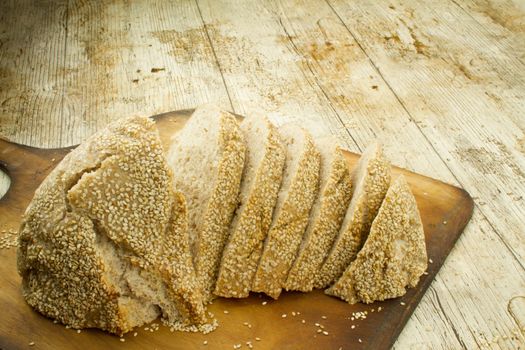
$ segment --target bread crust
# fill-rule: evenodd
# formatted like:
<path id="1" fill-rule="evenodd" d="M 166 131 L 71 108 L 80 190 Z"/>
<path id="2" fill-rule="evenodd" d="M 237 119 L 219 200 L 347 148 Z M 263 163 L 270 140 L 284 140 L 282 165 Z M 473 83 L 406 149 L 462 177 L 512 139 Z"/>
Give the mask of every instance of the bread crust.
<path id="1" fill-rule="evenodd" d="M 355 258 L 367 237 L 371 224 L 377 213 L 390 184 L 391 178 L 391 165 L 383 155 L 381 146 L 373 143 L 365 152 L 353 174 L 354 192 L 339 235 L 316 277 L 314 284 L 314 288 L 324 288 L 336 281 Z"/>
<path id="2" fill-rule="evenodd" d="M 180 313 L 176 303 L 171 300 L 142 300 L 137 294 L 145 295 L 148 286 L 158 286 L 161 297 L 174 291 L 172 281 L 177 279 L 172 270 L 161 271 L 160 266 L 173 264 L 173 260 L 163 243 L 174 228 L 172 221 L 186 220 L 184 210 L 176 210 L 177 218 L 173 218 L 174 195 L 172 188 L 172 175 L 166 163 L 158 134 L 153 121 L 147 118 L 134 117 L 118 120 L 93 136 L 66 156 L 39 187 L 22 220 L 17 258 L 18 271 L 22 277 L 22 292 L 27 302 L 39 312 L 74 328 L 99 328 L 117 334 L 125 333 L 144 322 L 153 320 L 162 312 L 166 320 L 179 328 L 194 326 L 204 328 L 204 315 L 198 301 L 190 301 L 193 309 L 185 315 Z M 143 292 L 129 282 L 131 278 L 138 278 L 145 287 Z"/>
<path id="3" fill-rule="evenodd" d="M 312 206 L 318 193 L 319 186 L 320 154 L 308 132 L 298 127 L 293 130 L 304 135 L 293 137 L 304 137 L 304 147 L 301 154 L 293 155 L 300 158 L 299 163 L 288 188 L 281 188 L 279 196 L 286 196 L 279 212 L 274 212 L 273 222 L 268 234 L 262 255 L 257 268 L 252 286 L 252 292 L 263 292 L 274 299 L 278 298 L 292 264 L 297 254 L 303 235 L 308 224 L 309 217 Z M 287 139 L 287 143 L 299 142 L 299 140 Z"/>
<path id="4" fill-rule="evenodd" d="M 403 175 L 400 175 L 392 184 L 373 223 L 367 240 L 357 257 L 333 286 L 326 290 L 326 294 L 336 296 L 352 304 L 358 302 L 371 303 L 401 296 L 406 293 L 406 287 L 416 287 L 420 277 L 427 268 L 427 257 L 423 227 L 415 199 Z"/>
<path id="5" fill-rule="evenodd" d="M 303 247 L 299 252 L 290 270 L 284 285 L 285 289 L 306 292 L 312 291 L 314 286 L 314 279 L 322 264 L 329 252 L 331 247 L 337 236 L 352 195 L 352 182 L 348 164 L 340 148 L 336 146 L 333 150 L 335 154 L 332 160 L 331 164 L 321 164 L 321 166 L 329 167 L 328 175 L 329 177 L 321 191 L 318 199 L 320 207 L 318 215 L 312 218 L 304 238 L 305 242 Z"/>
<path id="6" fill-rule="evenodd" d="M 238 217 L 230 234 L 229 240 L 224 250 L 214 294 L 218 296 L 234 298 L 242 298 L 248 296 L 259 259 L 262 253 L 263 245 L 271 223 L 272 213 L 276 203 L 279 188 L 282 180 L 286 149 L 277 129 L 266 118 L 265 123 L 269 131 L 266 138 L 261 145 L 264 149 L 264 156 L 259 166 L 245 203 L 237 212 Z M 248 152 L 253 151 L 248 148 Z"/>

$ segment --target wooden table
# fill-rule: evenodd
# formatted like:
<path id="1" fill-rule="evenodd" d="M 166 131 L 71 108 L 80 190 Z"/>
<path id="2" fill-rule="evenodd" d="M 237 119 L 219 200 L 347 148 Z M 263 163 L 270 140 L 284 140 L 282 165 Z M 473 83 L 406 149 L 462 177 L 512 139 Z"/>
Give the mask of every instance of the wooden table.
<path id="1" fill-rule="evenodd" d="M 0 2 L 0 135 L 15 142 L 42 147 L 60 147 L 76 144 L 114 119 L 135 114 L 150 115 L 165 111 L 190 108 L 209 101 L 240 114 L 265 114 L 278 124 L 294 120 L 312 129 L 316 135 L 333 134 L 351 151 L 360 152 L 375 138 L 383 140 L 388 155 L 396 165 L 457 185 L 469 191 L 477 203 L 472 220 L 394 347 L 401 349 L 524 348 L 525 334 L 525 2 L 517 0 L 369 1 L 169 1 L 109 1 L 104 4 L 87 1 L 4 1 Z M 5 188 L 5 176 L 0 179 Z"/>

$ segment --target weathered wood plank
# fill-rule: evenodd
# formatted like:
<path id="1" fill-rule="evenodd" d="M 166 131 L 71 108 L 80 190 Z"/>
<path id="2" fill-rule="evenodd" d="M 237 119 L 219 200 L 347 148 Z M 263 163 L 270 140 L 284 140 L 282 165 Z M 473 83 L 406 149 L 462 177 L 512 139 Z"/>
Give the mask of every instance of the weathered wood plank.
<path id="1" fill-rule="evenodd" d="M 61 137 L 59 128 L 54 126 L 60 124 L 63 98 L 64 58 L 63 52 L 66 40 L 67 1 L 46 2 L 24 1 L 1 1 L 0 6 L 0 134 L 25 144 L 48 144 Z"/>
<path id="2" fill-rule="evenodd" d="M 525 208 L 522 195 L 525 191 L 525 157 L 518 146 L 525 136 L 519 126 L 512 122 L 511 117 L 486 96 L 480 86 L 453 72 L 458 68 L 446 58 L 453 46 L 459 53 L 470 33 L 467 26 L 462 30 L 463 36 L 453 35 L 452 26 L 459 26 L 461 21 L 448 22 L 443 16 L 433 27 L 430 21 L 423 31 L 413 23 L 428 23 L 421 19 L 428 16 L 424 6 L 406 1 L 404 5 L 392 8 L 387 5 L 369 3 L 361 1 L 348 4 L 334 0 L 333 6 L 346 25 L 362 46 L 386 81 L 399 98 L 422 132 L 451 170 L 458 181 L 476 198 L 481 211 L 489 220 L 517 260 L 525 261 L 525 237 L 521 234 L 525 228 Z M 434 40 L 434 32 L 448 33 L 448 45 L 442 47 L 439 40 Z M 473 53 L 485 54 L 480 47 L 470 45 L 467 56 Z M 517 82 L 524 80 L 523 69 L 515 72 Z M 456 6 L 456 12 L 463 13 L 465 21 L 473 20 Z M 419 41 L 426 34 L 423 45 Z M 490 81 L 484 81 L 481 85 L 487 85 Z M 474 35 L 470 41 L 477 41 Z M 433 53 L 427 55 L 424 50 Z M 439 15 L 435 10 L 432 15 Z"/>
<path id="3" fill-rule="evenodd" d="M 2 80 L 0 96 L 2 125 L 1 134 L 14 141 L 36 146 L 51 147 L 65 146 L 77 143 L 115 118 L 136 114 L 149 115 L 167 111 L 188 108 L 207 102 L 213 102 L 226 108 L 231 107 L 217 64 L 194 3 L 190 1 L 177 2 L 149 1 L 122 1 L 107 2 L 70 1 L 69 5 L 50 2 L 25 2 L 11 6 L 3 4 L 1 40 L 3 48 L 1 56 Z"/>
<path id="4" fill-rule="evenodd" d="M 212 42 L 228 88 L 235 111 L 241 114 L 265 114 L 278 125 L 288 122 L 295 122 L 305 126 L 309 126 L 316 136 L 335 134 L 352 151 L 360 152 L 353 139 L 353 131 L 344 127 L 341 118 L 330 104 L 324 92 L 319 87 L 307 68 L 297 63 L 300 58 L 291 47 L 284 45 L 282 41 L 286 34 L 283 29 L 269 13 L 270 9 L 266 5 L 256 2 L 220 1 L 197 1 L 210 38 Z"/>

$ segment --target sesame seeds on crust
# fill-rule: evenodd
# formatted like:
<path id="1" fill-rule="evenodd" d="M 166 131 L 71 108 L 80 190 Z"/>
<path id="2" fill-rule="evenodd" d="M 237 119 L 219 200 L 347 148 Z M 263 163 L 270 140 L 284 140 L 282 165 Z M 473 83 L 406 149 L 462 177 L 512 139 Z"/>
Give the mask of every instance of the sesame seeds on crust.
<path id="1" fill-rule="evenodd" d="M 18 255 L 18 270 L 22 277 L 22 292 L 27 302 L 41 313 L 74 328 L 96 327 L 117 334 L 125 333 L 137 325 L 158 315 L 154 305 L 138 301 L 123 279 L 143 270 L 155 280 L 141 282 L 161 285 L 163 290 L 170 289 L 170 280 L 159 278 L 159 267 L 167 259 L 161 243 L 170 231 L 173 197 L 171 186 L 171 174 L 165 162 L 162 147 L 153 121 L 146 118 L 135 117 L 119 120 L 93 136 L 65 157 L 40 186 L 26 212 L 21 225 Z M 166 304 L 167 318 L 180 319 L 177 307 Z M 142 315 L 144 320 L 137 319 L 136 315 Z"/>
<path id="2" fill-rule="evenodd" d="M 214 190 L 210 199 L 201 229 L 200 236 L 197 246 L 197 253 L 195 257 L 195 265 L 198 278 L 205 294 L 204 298 L 206 301 L 211 300 L 220 265 L 222 253 L 228 239 L 229 228 L 238 203 L 238 198 L 245 159 L 246 145 L 238 124 L 234 116 L 228 113 L 221 120 L 220 131 L 219 135 L 221 147 L 223 153 L 218 165 L 218 172 Z"/>
<path id="3" fill-rule="evenodd" d="M 337 296 L 352 304 L 359 301 L 367 303 L 403 296 L 406 292 L 406 287 L 416 287 L 420 277 L 427 268 L 427 257 L 423 227 L 415 199 L 404 177 L 400 175 L 392 184 L 386 196 L 377 216 L 372 225 L 370 233 L 366 242 L 354 261 L 346 270 L 343 275 L 326 293 L 332 295 Z"/>
<path id="4" fill-rule="evenodd" d="M 342 222 L 349 202 L 352 194 L 352 183 L 348 164 L 340 148 L 336 146 L 333 150 L 335 154 L 330 164 L 321 164 L 329 168 L 329 177 L 325 185 L 321 190 L 318 200 L 319 210 L 316 216 L 312 216 L 305 237 L 304 247 L 300 251 L 290 270 L 284 286 L 287 290 L 296 290 L 304 292 L 312 291 L 315 277 L 327 255 L 336 237 Z"/>
<path id="5" fill-rule="evenodd" d="M 355 187 L 353 195 L 340 232 L 329 254 L 317 275 L 314 284 L 315 288 L 325 288 L 336 280 L 353 260 L 361 248 L 368 234 L 370 226 L 383 200 L 391 181 L 391 171 L 390 164 L 384 156 L 380 145 L 372 144 L 365 152 L 361 158 L 354 174 L 353 182 Z"/>
<path id="6" fill-rule="evenodd" d="M 275 299 L 279 297 L 289 270 L 295 258 L 308 222 L 311 208 L 318 194 L 320 163 L 320 154 L 313 142 L 311 135 L 303 130 L 305 139 L 303 152 L 294 156 L 300 157 L 298 166 L 294 174 L 290 174 L 293 178 L 289 188 L 281 189 L 287 191 L 285 200 L 280 211 L 277 215 L 268 234 L 267 241 L 256 272 L 252 286 L 252 291 L 263 292 Z"/>
<path id="7" fill-rule="evenodd" d="M 214 294 L 218 296 L 240 298 L 248 296 L 259 259 L 262 253 L 263 243 L 271 223 L 273 209 L 276 203 L 278 191 L 282 180 L 286 149 L 276 128 L 266 118 L 265 125 L 268 130 L 266 139 L 262 140 L 264 149 L 264 155 L 260 164 L 250 164 L 249 157 L 246 167 L 258 166 L 254 181 L 248 190 L 249 192 L 245 201 L 237 211 L 237 217 L 234 221 L 229 240 L 224 250 Z M 258 131 L 254 129 L 252 137 L 256 137 Z M 255 151 L 248 149 L 248 153 Z"/>

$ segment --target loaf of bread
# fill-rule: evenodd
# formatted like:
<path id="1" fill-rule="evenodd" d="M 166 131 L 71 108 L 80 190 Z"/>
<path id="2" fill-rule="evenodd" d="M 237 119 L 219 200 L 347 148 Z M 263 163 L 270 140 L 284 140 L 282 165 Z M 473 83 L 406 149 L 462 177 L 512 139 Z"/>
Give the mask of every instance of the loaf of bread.
<path id="1" fill-rule="evenodd" d="M 117 121 L 91 137 L 63 159 L 39 187 L 23 218 L 20 232 L 17 268 L 22 278 L 22 293 L 28 304 L 43 314 L 73 328 L 99 328 L 117 334 L 123 334 L 138 326 L 162 316 L 165 322 L 176 329 L 210 331 L 215 326 L 207 318 L 191 261 L 187 233 L 187 213 L 183 198 L 174 193 L 171 173 L 164 156 L 158 133 L 153 122 L 147 118 L 136 117 Z"/>
<path id="2" fill-rule="evenodd" d="M 315 277 L 332 246 L 339 231 L 352 195 L 352 187 L 351 176 L 347 162 L 340 147 L 334 141 L 332 137 L 319 139 L 316 143 L 321 155 L 320 189 L 318 197 L 312 209 L 308 227 L 300 246 L 299 252 L 290 270 L 284 285 L 285 289 L 306 292 L 312 291 Z"/>
<path id="3" fill-rule="evenodd" d="M 353 174 L 353 183 L 355 187 L 351 201 L 338 236 L 327 257 L 316 277 L 314 284 L 315 288 L 324 288 L 335 282 L 358 253 L 367 237 L 371 224 L 377 213 L 390 184 L 391 178 L 391 170 L 389 162 L 383 155 L 382 147 L 376 143 L 369 146 L 363 154 Z"/>
<path id="4" fill-rule="evenodd" d="M 196 109 L 182 130 L 174 135 L 168 154 L 168 163 L 173 171 L 175 188 L 183 193 L 188 203 L 189 219 L 189 232 L 197 277 L 203 289 L 205 300 L 210 300 L 216 281 L 222 253 L 227 240 L 233 215 L 238 204 L 238 198 L 245 157 L 245 144 L 244 137 L 234 116 L 211 105 L 206 105 Z"/>
<path id="5" fill-rule="evenodd" d="M 74 328 L 99 328 L 119 335 L 159 317 L 176 330 L 209 332 L 218 325 L 204 307 L 213 296 L 246 298 L 250 291 L 263 292 L 276 299 L 283 289 L 304 291 L 331 286 L 326 292 L 352 303 L 360 301 L 367 303 L 403 295 L 407 286 L 415 286 L 426 267 L 426 251 L 423 228 L 415 200 L 405 179 L 401 175 L 390 187 L 391 169 L 378 143 L 367 148 L 354 171 L 350 172 L 342 150 L 331 140 L 313 140 L 308 132 L 297 126 L 288 125 L 278 129 L 265 117 L 248 117 L 239 125 L 233 115 L 211 106 L 197 108 L 181 131 L 174 135 L 169 152 L 165 155 L 154 122 L 147 118 L 134 117 L 118 120 L 88 139 L 64 158 L 38 188 L 23 218 L 20 230 L 17 266 L 22 279 L 22 292 L 27 303 L 44 315 Z"/>
<path id="6" fill-rule="evenodd" d="M 337 296 L 352 304 L 359 302 L 370 303 L 404 295 L 407 287 L 416 287 L 420 277 L 427 268 L 427 257 L 423 227 L 415 199 L 403 175 L 400 175 L 391 185 L 376 217 L 373 222 L 370 233 L 363 247 L 354 260 L 335 284 L 326 290 L 327 294 Z"/>
<path id="7" fill-rule="evenodd" d="M 279 297 L 290 268 L 296 257 L 303 235 L 308 224 L 311 209 L 318 193 L 320 164 L 320 154 L 316 147 L 310 134 L 298 126 L 289 124 L 278 128 L 287 146 L 287 154 L 284 175 L 273 217 L 273 221 L 266 239 L 262 255 L 257 268 L 252 286 L 252 291 L 263 292 L 275 299 Z"/>
<path id="8" fill-rule="evenodd" d="M 263 245 L 272 221 L 272 214 L 277 201 L 278 193 L 282 180 L 286 154 L 286 149 L 280 134 L 275 126 L 266 118 L 247 117 L 241 124 L 241 128 L 247 143 L 246 163 L 242 181 L 240 194 L 241 204 L 233 221 L 228 242 L 223 252 L 221 264 L 214 293 L 218 296 L 226 297 L 241 298 L 248 296 L 257 266 L 263 250 Z"/>

